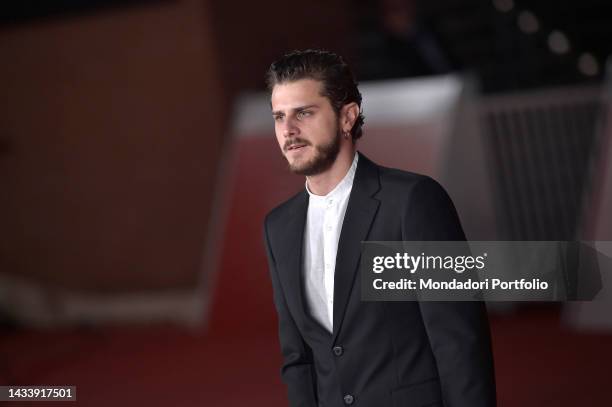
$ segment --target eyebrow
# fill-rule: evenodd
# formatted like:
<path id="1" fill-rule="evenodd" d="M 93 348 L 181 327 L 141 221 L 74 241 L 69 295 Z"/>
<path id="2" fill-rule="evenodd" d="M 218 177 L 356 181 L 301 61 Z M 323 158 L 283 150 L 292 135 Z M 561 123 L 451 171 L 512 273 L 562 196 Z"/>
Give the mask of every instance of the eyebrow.
<path id="1" fill-rule="evenodd" d="M 311 108 L 316 108 L 320 107 L 316 104 L 309 104 L 311 105 L 300 106 L 289 110 L 295 111 L 293 112 L 305 110 Z M 284 114 L 282 111 L 273 111 L 272 114 L 273 116 Z"/>

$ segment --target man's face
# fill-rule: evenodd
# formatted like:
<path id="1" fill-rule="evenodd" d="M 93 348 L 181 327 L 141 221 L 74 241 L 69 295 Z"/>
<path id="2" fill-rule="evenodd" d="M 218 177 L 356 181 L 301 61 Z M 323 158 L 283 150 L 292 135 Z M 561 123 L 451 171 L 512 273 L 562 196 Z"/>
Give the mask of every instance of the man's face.
<path id="1" fill-rule="evenodd" d="M 340 148 L 340 136 L 337 116 L 328 99 L 320 94 L 322 83 L 311 79 L 302 79 L 296 81 L 279 84 L 274 86 L 271 99 L 272 110 L 275 126 L 276 137 L 282 152 L 288 162 L 290 170 L 298 174 L 309 176 L 321 173 L 329 169 L 336 159 Z"/>

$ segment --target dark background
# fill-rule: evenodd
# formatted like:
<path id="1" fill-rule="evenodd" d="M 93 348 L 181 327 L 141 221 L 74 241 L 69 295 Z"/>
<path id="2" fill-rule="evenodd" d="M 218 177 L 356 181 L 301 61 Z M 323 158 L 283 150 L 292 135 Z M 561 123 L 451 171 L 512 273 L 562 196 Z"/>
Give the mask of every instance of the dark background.
<path id="1" fill-rule="evenodd" d="M 560 110 L 540 110 L 530 131 L 512 126 L 512 113 L 487 112 L 483 124 L 494 130 L 492 150 L 499 152 L 497 176 L 507 180 L 536 179 L 540 188 L 489 190 L 498 202 L 499 239 L 572 239 L 595 236 L 607 183 L 601 174 L 608 162 L 607 105 L 564 90 L 581 89 L 605 93 L 607 59 L 612 49 L 611 4 L 605 1 L 488 1 L 482 0 L 386 1 L 232 2 L 215 0 L 11 2 L 0 8 L 0 385 L 77 385 L 78 404 L 88 406 L 171 405 L 190 406 L 285 405 L 274 311 L 261 240 L 262 215 L 303 185 L 303 180 L 288 175 L 270 133 L 269 146 L 235 137 L 235 106 L 240 94 L 264 91 L 263 75 L 270 63 L 288 50 L 313 47 L 331 49 L 345 56 L 361 82 L 451 74 L 470 76 L 485 100 L 554 91 L 568 104 Z M 564 304 L 492 305 L 491 316 L 500 406 L 593 406 L 610 404 L 608 369 L 612 366 L 612 325 L 577 327 Z M 524 150 L 543 164 L 567 154 L 561 166 L 525 171 L 523 158 L 510 155 L 512 136 L 524 143 Z M 525 137 L 536 129 L 545 116 L 548 132 L 570 135 L 542 149 Z M 548 213 L 548 227 L 530 229 L 531 217 Z M 517 212 L 522 201 L 531 199 L 533 212 Z M 551 186 L 552 192 L 541 199 L 537 192 Z M 550 169 L 551 177 L 536 178 Z"/>

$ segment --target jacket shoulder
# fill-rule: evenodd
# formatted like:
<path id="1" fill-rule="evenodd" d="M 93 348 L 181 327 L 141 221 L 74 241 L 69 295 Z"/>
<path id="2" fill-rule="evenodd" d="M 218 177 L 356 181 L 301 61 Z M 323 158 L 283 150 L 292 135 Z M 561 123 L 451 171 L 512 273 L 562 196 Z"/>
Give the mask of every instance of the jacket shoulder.
<path id="1" fill-rule="evenodd" d="M 402 240 L 443 240 L 454 241 L 465 240 L 465 236 L 455 207 L 449 195 L 439 182 L 428 176 L 401 170 L 386 168 L 380 168 L 380 174 L 381 184 L 380 199 L 385 202 L 392 209 L 401 214 L 403 227 Z"/>
<path id="2" fill-rule="evenodd" d="M 381 181 L 391 184 L 400 184 L 405 186 L 407 184 L 415 184 L 428 179 L 433 181 L 434 180 L 425 175 L 421 174 L 389 167 L 379 166 L 379 172 Z"/>
<path id="3" fill-rule="evenodd" d="M 264 219 L 264 225 L 267 227 L 280 223 L 284 222 L 290 214 L 292 210 L 303 198 L 304 191 L 300 191 L 290 198 L 275 207 L 267 213 Z"/>
<path id="4" fill-rule="evenodd" d="M 435 192 L 445 192 L 443 187 L 435 180 L 429 176 L 404 170 L 379 166 L 379 173 L 382 190 L 411 193 L 418 192 L 419 195 Z"/>

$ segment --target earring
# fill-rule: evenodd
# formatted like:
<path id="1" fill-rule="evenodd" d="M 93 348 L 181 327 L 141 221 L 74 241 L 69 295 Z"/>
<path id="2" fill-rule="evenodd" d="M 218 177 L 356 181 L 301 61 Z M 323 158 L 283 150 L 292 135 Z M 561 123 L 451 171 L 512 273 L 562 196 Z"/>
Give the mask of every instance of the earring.
<path id="1" fill-rule="evenodd" d="M 350 133 L 347 131 L 345 131 L 344 134 L 344 138 L 347 139 L 349 138 Z"/>

